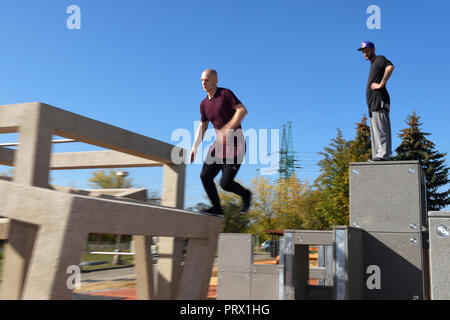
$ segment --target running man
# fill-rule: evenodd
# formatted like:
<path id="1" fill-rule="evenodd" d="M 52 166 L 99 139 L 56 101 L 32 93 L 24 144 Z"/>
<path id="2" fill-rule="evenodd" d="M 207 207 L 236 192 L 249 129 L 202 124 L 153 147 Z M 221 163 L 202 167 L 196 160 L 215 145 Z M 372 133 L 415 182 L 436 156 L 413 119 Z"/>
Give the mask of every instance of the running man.
<path id="1" fill-rule="evenodd" d="M 242 131 L 241 122 L 248 113 L 245 107 L 233 93 L 231 90 L 217 86 L 218 80 L 217 72 L 212 69 L 207 69 L 202 73 L 201 80 L 204 91 L 207 92 L 207 96 L 200 104 L 201 122 L 196 134 L 195 140 L 190 155 L 190 162 L 193 163 L 197 149 L 202 140 L 210 122 L 211 122 L 216 131 L 216 140 L 209 150 L 200 177 L 205 190 L 212 205 L 209 209 L 205 210 L 204 213 L 223 217 L 223 213 L 214 179 L 221 170 L 222 176 L 220 182 L 220 186 L 226 191 L 237 194 L 242 197 L 242 202 L 241 213 L 247 213 L 251 204 L 251 192 L 240 185 L 234 179 L 239 169 L 245 154 L 245 140 Z"/>
<path id="2" fill-rule="evenodd" d="M 370 126 L 371 134 L 372 157 L 368 162 L 389 160 L 392 153 L 391 140 L 391 130 L 389 114 L 390 108 L 390 97 L 386 88 L 386 84 L 394 69 L 393 64 L 383 56 L 375 54 L 375 47 L 372 42 L 366 41 L 362 45 L 358 50 L 362 52 L 366 60 L 370 60 L 371 64 L 366 91 L 366 98 L 369 109 Z"/>

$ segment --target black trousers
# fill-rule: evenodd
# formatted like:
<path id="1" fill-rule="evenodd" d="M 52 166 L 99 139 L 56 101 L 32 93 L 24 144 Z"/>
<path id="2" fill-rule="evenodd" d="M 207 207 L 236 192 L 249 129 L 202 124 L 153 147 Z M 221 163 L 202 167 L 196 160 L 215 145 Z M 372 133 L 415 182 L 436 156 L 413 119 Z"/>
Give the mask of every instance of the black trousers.
<path id="1" fill-rule="evenodd" d="M 246 194 L 247 190 L 238 183 L 234 181 L 234 179 L 241 165 L 235 157 L 233 163 L 227 163 L 225 158 L 219 163 L 212 163 L 205 160 L 200 177 L 205 190 L 213 206 L 217 208 L 221 208 L 220 201 L 214 179 L 221 170 L 222 172 L 222 176 L 220 182 L 220 187 L 226 191 L 234 193 L 239 195 L 242 197 Z"/>

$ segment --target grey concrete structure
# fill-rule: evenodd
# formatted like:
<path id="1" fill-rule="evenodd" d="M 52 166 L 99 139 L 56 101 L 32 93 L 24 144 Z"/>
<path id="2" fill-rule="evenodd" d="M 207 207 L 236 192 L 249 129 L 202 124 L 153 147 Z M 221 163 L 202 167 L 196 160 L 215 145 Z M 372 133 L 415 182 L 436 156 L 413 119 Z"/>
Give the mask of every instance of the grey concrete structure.
<path id="1" fill-rule="evenodd" d="M 351 163 L 349 169 L 350 181 L 349 185 L 350 191 L 350 225 L 371 232 L 420 232 L 426 228 L 426 215 L 425 176 L 418 161 L 384 161 L 372 163 Z"/>
<path id="2" fill-rule="evenodd" d="M 14 105 L 0 106 L 0 133 L 19 132 L 19 146 L 17 150 L 0 147 L 0 164 L 15 166 L 13 182 L 0 180 L 0 216 L 8 218 L 8 224 L 2 219 L 0 235 L 7 233 L 1 297 L 5 299 L 71 299 L 71 292 L 66 283 L 68 266 L 79 264 L 82 252 L 88 233 L 134 234 L 136 252 L 138 289 L 139 298 L 144 299 L 202 299 L 206 298 L 221 222 L 220 218 L 206 216 L 183 210 L 185 169 L 183 162 L 172 158 L 172 154 L 185 156 L 185 150 L 166 143 L 41 103 L 27 103 Z M 126 198 L 127 192 L 70 190 L 49 185 L 49 169 L 107 168 L 118 167 L 141 167 L 164 166 L 162 201 L 162 206 L 154 206 L 142 201 L 143 191 L 136 190 L 128 191 L 137 196 L 133 199 Z M 111 150 L 79 153 L 51 154 L 52 139 L 54 135 L 106 148 Z M 165 254 L 158 267 L 160 280 L 155 293 L 149 239 L 153 236 L 167 237 L 159 244 Z M 189 238 L 187 260 L 181 269 L 181 243 L 183 238 Z"/>
<path id="3" fill-rule="evenodd" d="M 431 298 L 434 300 L 450 300 L 450 212 L 436 212 L 432 211 L 428 213 L 429 221 L 430 260 L 431 292 Z"/>
<path id="4" fill-rule="evenodd" d="M 282 293 L 282 284 L 280 287 L 280 277 L 283 273 L 283 265 L 261 265 L 253 264 L 253 236 L 250 234 L 243 234 L 221 233 L 219 237 L 218 252 L 218 276 L 217 299 L 220 300 L 280 300 Z"/>
<path id="5" fill-rule="evenodd" d="M 418 161 L 386 161 L 374 163 L 351 163 L 349 168 L 350 182 L 350 225 L 364 229 L 364 271 L 373 265 L 380 269 L 381 277 L 381 288 L 365 288 L 364 299 L 427 299 L 429 295 L 428 265 L 425 238 L 427 229 L 426 208 L 426 193 L 425 176 Z"/>

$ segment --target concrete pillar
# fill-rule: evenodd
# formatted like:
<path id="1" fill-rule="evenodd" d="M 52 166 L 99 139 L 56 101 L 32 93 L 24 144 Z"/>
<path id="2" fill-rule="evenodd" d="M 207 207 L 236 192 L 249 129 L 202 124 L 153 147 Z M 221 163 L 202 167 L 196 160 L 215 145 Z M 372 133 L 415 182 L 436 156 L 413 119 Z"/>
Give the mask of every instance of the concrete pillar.
<path id="1" fill-rule="evenodd" d="M 218 222 L 216 226 L 211 228 L 209 237 L 206 239 L 189 239 L 189 244 L 187 250 L 186 262 L 183 268 L 182 275 L 180 281 L 178 293 L 176 298 L 182 300 L 203 300 L 207 298 L 212 269 L 217 248 L 218 235 L 220 230 L 222 219 L 217 217 Z"/>
<path id="2" fill-rule="evenodd" d="M 139 300 L 150 300 L 155 299 L 155 283 L 153 275 L 153 259 L 151 249 L 152 237 L 146 236 L 133 236 L 134 246 L 136 255 L 135 256 L 135 269 L 137 280 L 137 294 Z"/>
<path id="3" fill-rule="evenodd" d="M 171 299 L 175 299 L 181 273 L 181 261 L 184 242 L 184 239 L 173 238 L 169 237 L 159 237 L 158 254 L 159 252 L 158 265 L 158 289 L 157 296 L 159 300 Z M 185 164 L 177 165 L 165 164 L 163 170 L 163 183 L 161 205 L 165 206 L 183 209 L 184 205 L 185 171 Z"/>
<path id="4" fill-rule="evenodd" d="M 40 228 L 35 247 L 30 264 L 28 275 L 25 282 L 23 293 L 23 299 L 28 300 L 71 300 L 73 292 L 69 286 L 74 284 L 69 278 L 76 276 L 74 273 L 70 273 L 69 267 L 76 268 L 79 266 L 88 234 L 78 230 L 76 226 L 66 226 L 64 222 L 52 225 L 46 225 Z"/>
<path id="5" fill-rule="evenodd" d="M 51 152 L 51 141 L 53 130 L 49 120 L 49 116 L 44 105 L 39 103 L 27 105 L 27 111 L 23 113 L 19 128 L 19 140 L 20 146 L 16 152 L 14 161 L 15 171 L 13 181 L 22 184 L 47 188 L 49 180 L 49 168 Z M 9 239 L 5 246 L 5 264 L 3 274 L 2 296 L 6 299 L 19 299 L 21 295 L 21 289 L 25 280 L 25 273 L 27 272 L 29 261 L 36 235 L 36 227 L 29 224 L 19 223 L 11 220 L 10 233 Z"/>
<path id="6" fill-rule="evenodd" d="M 18 300 L 22 298 L 22 292 L 32 252 L 38 229 L 38 226 L 10 219 L 8 228 L 9 232 L 5 246 L 4 255 L 2 276 L 3 280 L 2 285 L 2 291 L 0 297 L 3 300 Z"/>

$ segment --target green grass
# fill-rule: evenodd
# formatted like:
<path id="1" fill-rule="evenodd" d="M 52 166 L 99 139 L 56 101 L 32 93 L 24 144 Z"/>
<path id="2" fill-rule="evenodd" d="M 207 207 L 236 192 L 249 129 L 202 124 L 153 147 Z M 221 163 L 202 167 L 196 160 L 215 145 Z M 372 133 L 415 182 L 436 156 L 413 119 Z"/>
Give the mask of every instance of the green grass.
<path id="1" fill-rule="evenodd" d="M 104 264 L 89 266 L 82 266 L 81 269 L 83 271 L 91 271 L 101 269 L 112 269 L 125 266 L 130 266 L 134 264 L 134 256 L 120 256 L 121 264 L 113 264 L 113 260 L 114 256 L 112 255 L 102 255 L 88 254 L 84 254 L 82 258 L 82 262 L 87 262 L 104 261 Z"/>

